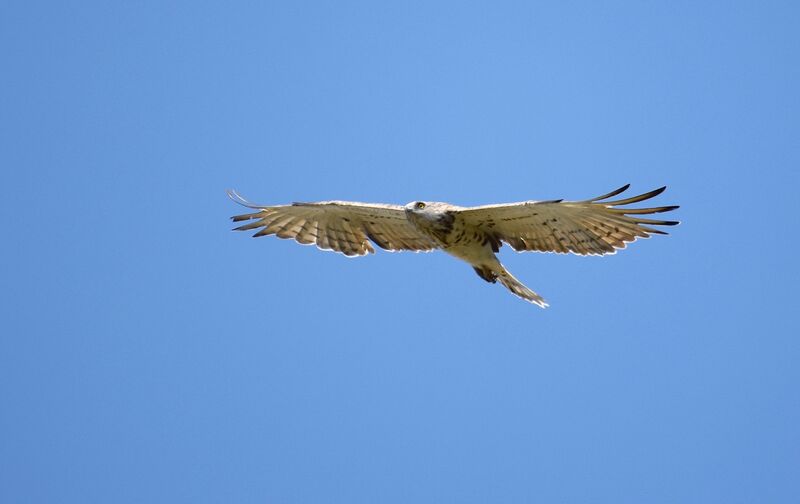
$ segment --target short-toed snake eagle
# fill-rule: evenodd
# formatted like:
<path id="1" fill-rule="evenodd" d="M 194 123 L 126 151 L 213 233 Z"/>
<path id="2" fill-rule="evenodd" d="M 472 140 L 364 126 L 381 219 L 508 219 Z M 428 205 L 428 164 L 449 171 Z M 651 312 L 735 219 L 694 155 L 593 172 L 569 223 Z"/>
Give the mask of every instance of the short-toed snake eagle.
<path id="1" fill-rule="evenodd" d="M 677 221 L 648 219 L 640 216 L 675 210 L 678 206 L 631 208 L 622 206 L 647 200 L 662 193 L 666 186 L 634 197 L 608 201 L 628 188 L 629 184 L 618 189 L 598 197 L 581 201 L 548 200 L 470 207 L 462 207 L 440 202 L 415 201 L 404 206 L 341 201 L 328 201 L 272 206 L 253 205 L 232 190 L 227 192 L 232 200 L 257 211 L 232 217 L 233 222 L 251 221 L 234 229 L 239 230 L 260 229 L 253 236 L 257 237 L 275 234 L 280 238 L 291 238 L 302 244 L 314 244 L 322 250 L 332 250 L 348 256 L 360 256 L 375 252 L 371 243 L 390 251 L 428 251 L 440 249 L 470 264 L 481 278 L 493 284 L 498 281 L 518 297 L 542 307 L 548 306 L 543 298 L 520 282 L 500 263 L 495 254 L 505 242 L 518 252 L 531 251 L 599 255 L 612 254 L 638 238 L 646 238 L 653 234 L 668 234 L 651 226 L 676 226 Z"/>

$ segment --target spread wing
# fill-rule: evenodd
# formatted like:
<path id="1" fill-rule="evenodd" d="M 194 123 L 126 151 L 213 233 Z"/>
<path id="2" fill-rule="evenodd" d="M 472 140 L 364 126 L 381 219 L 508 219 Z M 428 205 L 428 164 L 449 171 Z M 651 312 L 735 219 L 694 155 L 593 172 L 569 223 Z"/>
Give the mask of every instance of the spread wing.
<path id="1" fill-rule="evenodd" d="M 233 222 L 252 221 L 235 228 L 235 230 L 261 229 L 252 236 L 257 237 L 275 234 L 278 238 L 292 239 L 302 244 L 315 244 L 319 249 L 336 251 L 348 256 L 359 256 L 374 252 L 370 240 L 381 248 L 392 251 L 410 250 L 415 251 L 428 251 L 437 248 L 432 241 L 417 231 L 406 219 L 403 207 L 395 205 L 361 203 L 357 202 L 331 201 L 274 206 L 264 206 L 252 204 L 230 189 L 227 194 L 233 201 L 258 211 L 232 217 Z"/>
<path id="2" fill-rule="evenodd" d="M 605 195 L 582 201 L 534 201 L 469 208 L 459 213 L 466 225 L 474 226 L 484 231 L 495 243 L 506 242 L 516 251 L 533 251 L 566 253 L 570 252 L 582 255 L 600 255 L 612 253 L 638 238 L 646 238 L 653 234 L 668 234 L 651 226 L 672 226 L 680 222 L 644 218 L 640 216 L 674 210 L 679 206 L 667 206 L 647 208 L 627 208 L 622 206 L 647 200 L 661 194 L 666 187 L 633 197 L 612 201 L 604 201 L 627 190 L 629 184 Z"/>

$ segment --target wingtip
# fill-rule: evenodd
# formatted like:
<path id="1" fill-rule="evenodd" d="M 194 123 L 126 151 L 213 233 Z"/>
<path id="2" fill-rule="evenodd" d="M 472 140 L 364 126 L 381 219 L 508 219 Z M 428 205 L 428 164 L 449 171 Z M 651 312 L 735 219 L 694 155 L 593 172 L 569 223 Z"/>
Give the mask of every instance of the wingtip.
<path id="1" fill-rule="evenodd" d="M 236 190 L 232 189 L 226 189 L 226 193 L 230 199 L 236 203 L 249 208 L 258 209 L 264 208 L 263 206 L 255 204 L 247 200 L 240 195 Z"/>
<path id="2" fill-rule="evenodd" d="M 610 201 L 605 201 L 601 202 L 608 207 L 610 207 L 626 205 L 643 201 L 653 198 L 661 194 L 666 190 L 667 186 L 663 186 L 659 188 L 636 196 L 628 198 L 618 200 Z M 595 200 L 596 203 L 600 200 Z"/>
<path id="3" fill-rule="evenodd" d="M 233 201 L 240 204 L 244 201 L 245 201 L 238 193 L 235 189 L 226 189 L 225 191 L 227 196 Z"/>
<path id="4" fill-rule="evenodd" d="M 622 193 L 626 191 L 631 185 L 628 183 L 610 192 L 600 196 L 595 197 L 584 201 L 587 202 L 599 202 L 606 199 L 613 197 Z"/>

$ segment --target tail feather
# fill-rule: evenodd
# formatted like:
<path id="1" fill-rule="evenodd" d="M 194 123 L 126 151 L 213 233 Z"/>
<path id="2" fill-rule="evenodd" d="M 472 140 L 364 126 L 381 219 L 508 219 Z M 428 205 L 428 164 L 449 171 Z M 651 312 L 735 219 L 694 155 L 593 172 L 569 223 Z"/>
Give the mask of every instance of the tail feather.
<path id="1" fill-rule="evenodd" d="M 497 272 L 497 280 L 515 295 L 527 301 L 544 308 L 549 306 L 547 302 L 539 295 L 524 285 L 501 265 L 500 266 L 500 271 Z"/>

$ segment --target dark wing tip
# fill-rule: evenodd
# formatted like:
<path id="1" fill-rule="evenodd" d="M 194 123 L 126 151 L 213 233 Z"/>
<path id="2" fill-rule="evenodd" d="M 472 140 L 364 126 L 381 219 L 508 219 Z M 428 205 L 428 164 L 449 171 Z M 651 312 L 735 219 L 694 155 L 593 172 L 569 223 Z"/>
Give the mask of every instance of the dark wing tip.
<path id="1" fill-rule="evenodd" d="M 612 201 L 606 201 L 601 204 L 611 207 L 612 206 L 617 206 L 630 204 L 639 202 L 647 200 L 655 197 L 661 194 L 666 190 L 667 186 L 663 186 L 659 188 L 639 195 L 624 199 Z"/>
<path id="2" fill-rule="evenodd" d="M 597 202 L 617 195 L 627 190 L 631 185 L 628 183 L 619 188 L 612 191 L 606 194 L 586 200 L 586 202 Z"/>

